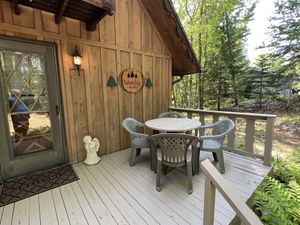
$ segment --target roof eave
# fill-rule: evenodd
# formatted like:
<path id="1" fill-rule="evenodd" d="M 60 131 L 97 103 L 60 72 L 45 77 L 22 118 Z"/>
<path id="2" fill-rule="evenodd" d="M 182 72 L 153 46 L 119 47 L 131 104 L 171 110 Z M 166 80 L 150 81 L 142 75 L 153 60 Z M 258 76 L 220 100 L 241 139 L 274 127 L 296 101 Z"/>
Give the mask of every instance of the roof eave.
<path id="1" fill-rule="evenodd" d="M 177 27 L 177 32 L 178 34 L 182 39 L 187 48 L 188 53 L 191 59 L 193 64 L 195 65 L 196 69 L 195 71 L 183 72 L 178 73 L 178 72 L 173 71 L 172 74 L 174 76 L 178 75 L 180 76 L 184 75 L 188 75 L 196 73 L 201 73 L 201 67 L 199 64 L 195 53 L 188 38 L 176 11 L 171 1 L 169 0 L 164 0 L 165 9 L 169 12 L 170 16 L 174 21 Z"/>

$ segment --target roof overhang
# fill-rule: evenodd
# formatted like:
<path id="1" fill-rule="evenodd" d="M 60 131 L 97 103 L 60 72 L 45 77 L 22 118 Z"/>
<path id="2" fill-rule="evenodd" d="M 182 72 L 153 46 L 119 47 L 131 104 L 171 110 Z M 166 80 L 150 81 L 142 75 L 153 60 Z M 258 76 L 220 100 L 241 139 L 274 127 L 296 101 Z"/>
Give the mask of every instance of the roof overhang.
<path id="1" fill-rule="evenodd" d="M 18 4 L 34 8 L 53 13 L 55 14 L 55 20 L 57 24 L 58 24 L 63 16 L 85 22 L 86 23 L 86 27 L 88 31 L 94 31 L 98 22 L 107 15 L 113 15 L 115 11 L 115 0 L 47 0 L 49 1 L 41 0 L 9 0 L 13 6 L 15 14 L 19 15 L 21 13 Z"/>
<path id="2" fill-rule="evenodd" d="M 149 14 L 165 43 L 172 56 L 172 76 L 180 75 L 184 75 L 196 73 L 200 73 L 201 71 L 200 67 L 197 60 L 196 56 L 192 48 L 185 32 L 178 16 L 170 0 L 142 0 Z"/>

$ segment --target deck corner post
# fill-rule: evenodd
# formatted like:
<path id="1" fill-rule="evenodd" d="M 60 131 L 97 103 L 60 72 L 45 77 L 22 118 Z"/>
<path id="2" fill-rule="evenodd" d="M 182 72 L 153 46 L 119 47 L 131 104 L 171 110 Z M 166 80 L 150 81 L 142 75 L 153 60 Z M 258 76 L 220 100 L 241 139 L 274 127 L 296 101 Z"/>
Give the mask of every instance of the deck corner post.
<path id="1" fill-rule="evenodd" d="M 203 212 L 203 225 L 212 225 L 214 224 L 214 220 L 215 202 L 215 196 L 216 188 L 210 180 L 208 176 L 206 174 L 205 176 L 205 183 L 204 202 L 204 207 L 205 205 Z"/>
<path id="2" fill-rule="evenodd" d="M 275 117 L 268 117 L 266 121 L 266 134 L 265 138 L 264 155 L 264 165 L 269 166 L 271 165 L 272 153 L 273 135 L 273 131 L 274 127 Z"/>

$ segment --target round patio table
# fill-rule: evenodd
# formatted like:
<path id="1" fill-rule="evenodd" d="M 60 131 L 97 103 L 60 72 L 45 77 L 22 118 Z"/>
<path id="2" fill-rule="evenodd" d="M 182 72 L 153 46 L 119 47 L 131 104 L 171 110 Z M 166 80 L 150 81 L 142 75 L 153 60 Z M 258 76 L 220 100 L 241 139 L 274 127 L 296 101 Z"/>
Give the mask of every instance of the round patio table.
<path id="1" fill-rule="evenodd" d="M 190 130 L 198 129 L 201 125 L 202 124 L 198 121 L 193 119 L 183 118 L 156 118 L 158 119 L 154 119 L 146 121 L 145 124 L 148 128 L 162 132 L 177 132 L 175 133 L 181 132 L 192 131 Z"/>

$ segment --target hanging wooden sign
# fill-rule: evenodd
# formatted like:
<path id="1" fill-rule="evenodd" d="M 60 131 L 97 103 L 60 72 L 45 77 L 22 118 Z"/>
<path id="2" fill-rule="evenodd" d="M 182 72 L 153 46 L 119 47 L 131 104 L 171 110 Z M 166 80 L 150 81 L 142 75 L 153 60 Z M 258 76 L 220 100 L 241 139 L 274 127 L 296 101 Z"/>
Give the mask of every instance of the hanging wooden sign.
<path id="1" fill-rule="evenodd" d="M 127 69 L 129 70 L 125 70 L 121 75 L 121 80 L 120 78 L 123 87 L 127 92 L 131 93 L 135 93 L 139 92 L 142 88 L 144 84 L 144 78 L 141 72 L 138 71 L 133 69 Z"/>

